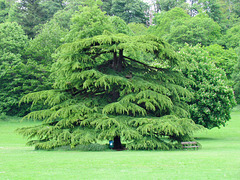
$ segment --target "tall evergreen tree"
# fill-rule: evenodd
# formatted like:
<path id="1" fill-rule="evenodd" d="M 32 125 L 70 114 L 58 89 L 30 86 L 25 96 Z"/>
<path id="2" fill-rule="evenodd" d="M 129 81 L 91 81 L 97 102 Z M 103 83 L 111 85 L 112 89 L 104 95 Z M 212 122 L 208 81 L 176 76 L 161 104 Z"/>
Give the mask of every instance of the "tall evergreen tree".
<path id="1" fill-rule="evenodd" d="M 67 145 L 74 147 L 79 144 L 95 143 L 99 140 L 114 140 L 116 149 L 122 149 L 121 139 L 126 142 L 129 149 L 169 149 L 178 147 L 180 141 L 191 139 L 191 133 L 201 127 L 189 119 L 188 106 L 185 101 L 191 98 L 192 94 L 182 86 L 190 83 L 180 72 L 176 70 L 179 62 L 176 54 L 166 42 L 154 36 L 133 36 L 127 35 L 127 29 L 118 29 L 118 24 L 123 22 L 117 18 L 112 19 L 102 15 L 96 6 L 96 2 L 92 0 L 89 5 L 80 7 L 80 12 L 74 15 L 72 28 L 67 37 L 68 42 L 59 47 L 55 55 L 57 59 L 52 68 L 52 76 L 55 82 L 52 90 L 31 93 L 23 97 L 21 102 L 32 102 L 33 106 L 39 103 L 47 105 L 46 109 L 29 113 L 25 118 L 30 118 L 44 120 L 40 126 L 22 128 L 17 131 L 22 134 L 36 140 L 29 140 L 29 144 L 41 149 L 49 149 L 60 146 Z M 149 59 L 142 58 L 147 56 Z"/>
<path id="2" fill-rule="evenodd" d="M 43 102 L 51 107 L 47 109 L 33 112 L 27 115 L 26 118 L 43 119 L 42 125 L 38 126 L 19 129 L 20 133 L 31 138 L 36 137 L 37 139 L 28 143 L 42 149 L 50 149 L 58 146 L 67 145 L 75 146 L 79 144 L 95 143 L 97 140 L 114 139 L 116 149 L 122 148 L 120 137 L 127 143 L 127 148 L 132 149 L 169 149 L 177 147 L 179 141 L 191 139 L 191 133 L 199 128 L 189 117 L 186 103 L 182 98 L 190 98 L 191 94 L 182 85 L 187 84 L 186 80 L 180 73 L 172 69 L 178 63 L 176 55 L 164 41 L 153 36 L 147 36 L 133 37 L 121 34 L 105 34 L 65 44 L 59 50 L 58 60 L 55 64 L 53 74 L 56 79 L 53 90 L 27 94 L 22 100 L 22 102 Z M 134 54 L 136 51 L 147 52 L 153 55 L 156 58 L 155 65 L 141 61 L 128 54 Z M 165 139 L 168 137 L 171 141 Z"/>

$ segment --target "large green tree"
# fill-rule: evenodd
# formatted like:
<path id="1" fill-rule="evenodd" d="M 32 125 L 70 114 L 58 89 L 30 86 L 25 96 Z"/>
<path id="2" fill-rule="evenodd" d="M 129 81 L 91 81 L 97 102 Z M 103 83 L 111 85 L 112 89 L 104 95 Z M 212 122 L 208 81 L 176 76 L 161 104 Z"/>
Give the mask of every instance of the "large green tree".
<path id="1" fill-rule="evenodd" d="M 29 144 L 33 145 L 37 148 L 48 149 L 64 145 L 70 145 L 73 147 L 79 144 L 85 144 L 94 143 L 100 140 L 108 139 L 109 140 L 114 139 L 116 149 L 122 148 L 120 137 L 127 143 L 127 148 L 132 149 L 169 149 L 177 147 L 179 141 L 191 139 L 191 133 L 199 128 L 192 120 L 188 118 L 188 107 L 184 99 L 190 98 L 191 94 L 182 86 L 188 82 L 178 71 L 174 71 L 173 67 L 177 66 L 178 62 L 176 55 L 169 45 L 160 39 L 153 36 L 130 36 L 122 34 L 110 34 L 106 34 L 80 40 L 65 44 L 59 49 L 58 59 L 54 66 L 53 76 L 55 77 L 54 89 L 35 93 L 30 93 L 23 98 L 21 102 L 43 102 L 51 107 L 40 111 L 35 111 L 27 115 L 26 118 L 43 119 L 43 123 L 38 126 L 19 129 L 20 133 L 31 138 L 35 137 L 37 140 L 30 141 Z M 155 58 L 155 65 L 134 59 L 131 55 L 138 51 L 145 52 L 152 54 Z"/>
<path id="2" fill-rule="evenodd" d="M 194 17 L 190 17 L 183 9 L 179 8 L 175 8 L 167 12 L 159 15 L 155 17 L 154 21 L 157 22 L 155 26 L 150 28 L 150 32 L 154 33 L 154 34 L 164 38 L 165 39 L 176 48 L 183 47 L 185 43 L 195 46 L 199 43 L 205 46 L 207 46 L 215 42 L 221 35 L 221 29 L 219 25 L 215 22 L 205 13 L 200 13 Z M 171 21 L 171 17 L 173 17 Z"/>
<path id="3" fill-rule="evenodd" d="M 149 28 L 149 32 L 161 37 L 165 36 L 164 35 L 169 33 L 171 29 L 173 22 L 178 21 L 176 20 L 183 21 L 184 21 L 190 18 L 190 17 L 183 9 L 179 8 L 175 8 L 168 12 L 157 13 L 154 18 L 153 21 L 155 25 L 156 26 L 150 26 Z"/>
<path id="4" fill-rule="evenodd" d="M 18 103 L 22 96 L 26 94 L 35 90 L 42 90 L 43 88 L 42 83 L 46 77 L 42 72 L 41 74 L 42 69 L 41 66 L 36 66 L 36 63 L 34 61 L 23 59 L 25 52 L 25 48 L 28 44 L 28 39 L 23 30 L 17 23 L 8 22 L 0 24 L 0 77 L 1 81 L 0 88 L 0 112 L 4 112 L 8 115 L 17 115 L 22 116 L 26 114 L 30 110 L 30 106 L 26 103 L 24 107 L 19 107 Z"/>
<path id="5" fill-rule="evenodd" d="M 200 124 L 207 128 L 212 129 L 210 128 L 225 126 L 230 119 L 230 113 L 232 108 L 235 104 L 235 100 L 233 90 L 228 84 L 227 78 L 225 72 L 221 69 L 217 68 L 214 63 L 211 63 L 211 56 L 209 56 L 209 53 L 198 45 L 194 47 L 186 46 L 180 51 L 182 58 L 186 61 L 182 65 L 182 69 L 185 76 L 189 78 L 196 83 L 187 87 L 194 94 L 194 98 L 189 102 L 190 108 L 191 118 L 196 122 L 194 123 Z"/>
<path id="6" fill-rule="evenodd" d="M 235 24 L 232 28 L 231 28 L 227 30 L 225 35 L 223 39 L 224 39 L 224 40 L 223 44 L 227 47 L 225 48 L 235 48 L 240 47 L 240 23 Z"/>
<path id="7" fill-rule="evenodd" d="M 55 55 L 56 61 L 53 66 L 51 76 L 55 81 L 52 90 L 42 91 L 28 94 L 22 98 L 21 102 L 32 102 L 34 107 L 37 103 L 48 105 L 46 109 L 32 112 L 25 117 L 43 120 L 42 124 L 38 126 L 19 129 L 20 133 L 36 140 L 32 140 L 28 143 L 40 149 L 49 149 L 60 146 L 67 145 L 74 147 L 79 144 L 95 143 L 99 140 L 114 140 L 116 149 L 122 149 L 121 139 L 126 142 L 129 149 L 169 149 L 178 147 L 180 141 L 191 139 L 191 133 L 200 128 L 189 117 L 187 101 L 193 95 L 183 87 L 190 83 L 180 72 L 176 70 L 179 62 L 177 55 L 166 42 L 154 36 L 134 36 L 128 35 L 127 27 L 120 19 L 107 17 L 100 12 L 95 1 L 91 1 L 89 5 L 80 7 L 80 11 L 74 15 L 72 28 L 66 37 L 68 42 L 60 47 Z M 122 25 L 126 26 L 126 30 L 122 29 Z M 105 31 L 110 29 L 113 33 Z M 143 59 L 144 55 L 149 59 Z M 121 29 L 117 28 L 120 23 Z"/>

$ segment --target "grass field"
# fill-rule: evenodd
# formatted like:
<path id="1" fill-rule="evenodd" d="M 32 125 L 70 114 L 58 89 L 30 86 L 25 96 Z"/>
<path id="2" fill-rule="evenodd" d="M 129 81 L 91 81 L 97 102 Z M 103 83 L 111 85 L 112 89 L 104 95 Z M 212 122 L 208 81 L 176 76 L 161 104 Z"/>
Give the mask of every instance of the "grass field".
<path id="1" fill-rule="evenodd" d="M 26 140 L 14 132 L 16 128 L 36 124 L 36 122 L 17 122 L 16 118 L 9 121 L 0 121 L 0 179 L 20 180 L 41 179 L 45 180 L 50 179 L 128 179 L 166 179 L 170 180 L 181 179 L 188 179 L 197 180 L 199 179 L 222 180 L 240 179 L 240 112 L 232 112 L 232 119 L 225 128 L 209 130 L 196 133 L 195 136 L 202 145 L 202 149 L 198 150 L 159 151 L 111 151 L 113 150 L 98 152 L 66 151 L 35 151 L 33 147 L 29 147 L 25 146 Z"/>

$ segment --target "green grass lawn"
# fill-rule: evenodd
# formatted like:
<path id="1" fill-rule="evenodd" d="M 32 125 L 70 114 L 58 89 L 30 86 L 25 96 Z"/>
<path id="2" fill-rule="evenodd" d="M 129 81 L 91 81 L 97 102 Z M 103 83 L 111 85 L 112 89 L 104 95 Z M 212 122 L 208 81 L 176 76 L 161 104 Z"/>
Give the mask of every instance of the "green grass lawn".
<path id="1" fill-rule="evenodd" d="M 212 180 L 227 179 L 240 179 L 240 112 L 232 112 L 232 120 L 228 123 L 226 127 L 219 129 L 208 130 L 196 133 L 195 136 L 202 145 L 202 149 L 198 150 L 157 151 L 111 151 L 113 150 L 98 152 L 66 151 L 35 151 L 33 147 L 29 147 L 25 146 L 26 140 L 14 132 L 16 128 L 35 124 L 38 122 L 19 122 L 15 119 L 8 121 L 0 121 L 0 180 L 8 179 L 12 180 L 31 179 L 121 179 L 166 179 L 170 180 L 179 179 L 208 179 Z"/>

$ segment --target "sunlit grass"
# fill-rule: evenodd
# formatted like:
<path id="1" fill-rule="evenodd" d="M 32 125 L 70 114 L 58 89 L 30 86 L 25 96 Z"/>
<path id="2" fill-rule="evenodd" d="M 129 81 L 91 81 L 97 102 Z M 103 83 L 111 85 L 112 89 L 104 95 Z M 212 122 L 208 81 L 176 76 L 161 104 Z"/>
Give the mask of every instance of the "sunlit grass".
<path id="1" fill-rule="evenodd" d="M 45 179 L 135 179 L 194 179 L 217 179 L 239 179 L 240 175 L 240 112 L 232 112 L 232 120 L 224 128 L 208 130 L 196 133 L 195 136 L 202 145 L 202 149 L 198 150 L 159 151 L 110 151 L 93 152 L 71 151 L 35 151 L 33 147 L 24 146 L 27 140 L 16 134 L 15 129 L 19 127 L 35 125 L 38 122 L 24 122 L 20 123 L 16 118 L 9 121 L 0 121 L 0 179 Z"/>

